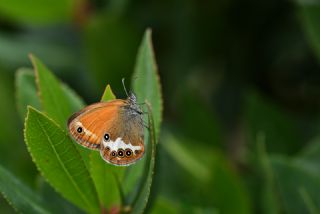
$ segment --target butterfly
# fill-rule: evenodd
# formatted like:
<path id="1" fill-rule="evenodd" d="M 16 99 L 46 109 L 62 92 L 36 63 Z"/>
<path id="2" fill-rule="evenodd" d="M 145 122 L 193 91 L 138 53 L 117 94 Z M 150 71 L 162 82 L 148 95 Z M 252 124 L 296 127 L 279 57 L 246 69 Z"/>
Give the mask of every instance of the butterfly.
<path id="1" fill-rule="evenodd" d="M 101 157 L 108 163 L 119 166 L 127 166 L 134 163 L 143 157 L 144 153 L 144 127 L 143 112 L 138 104 L 137 105 L 136 96 L 131 92 L 126 99 L 117 99 L 106 102 L 101 102 L 92 104 L 84 108 L 71 116 L 68 120 L 68 129 L 70 134 L 77 143 L 87 148 L 94 150 L 100 150 Z"/>

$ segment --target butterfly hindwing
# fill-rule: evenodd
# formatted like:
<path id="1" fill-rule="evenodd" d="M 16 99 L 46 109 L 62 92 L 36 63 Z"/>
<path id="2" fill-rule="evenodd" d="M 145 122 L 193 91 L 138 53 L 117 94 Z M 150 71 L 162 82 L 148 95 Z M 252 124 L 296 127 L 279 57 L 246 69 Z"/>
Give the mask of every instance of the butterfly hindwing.
<path id="1" fill-rule="evenodd" d="M 118 110 L 119 112 L 113 126 L 110 127 L 106 127 L 104 136 L 101 141 L 100 153 L 103 159 L 108 162 L 115 165 L 120 165 L 124 166 L 129 165 L 137 161 L 143 156 L 144 152 L 144 130 L 143 121 L 141 116 L 136 114 L 129 109 L 124 106 Z"/>

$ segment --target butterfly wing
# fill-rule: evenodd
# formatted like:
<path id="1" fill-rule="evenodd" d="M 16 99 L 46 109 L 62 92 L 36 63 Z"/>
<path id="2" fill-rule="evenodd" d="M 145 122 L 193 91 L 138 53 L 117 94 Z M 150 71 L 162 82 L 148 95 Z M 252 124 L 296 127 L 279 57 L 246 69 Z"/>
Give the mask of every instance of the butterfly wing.
<path id="1" fill-rule="evenodd" d="M 119 107 L 123 105 L 124 101 L 122 100 L 111 100 L 113 101 L 96 103 L 88 106 L 76 113 L 71 116 L 68 121 L 68 128 L 71 135 L 75 140 L 79 144 L 90 149 L 99 150 L 100 146 L 101 140 L 105 131 L 105 127 L 111 127 L 115 122 L 116 117 L 113 115 L 118 115 Z"/>
<path id="2" fill-rule="evenodd" d="M 144 128 L 143 121 L 141 113 L 138 113 L 127 104 L 125 104 L 119 108 L 118 116 L 114 118 L 114 120 L 105 127 L 105 132 L 100 145 L 100 153 L 103 159 L 107 162 L 115 165 L 124 166 L 130 165 L 138 160 L 143 156 L 144 152 Z"/>

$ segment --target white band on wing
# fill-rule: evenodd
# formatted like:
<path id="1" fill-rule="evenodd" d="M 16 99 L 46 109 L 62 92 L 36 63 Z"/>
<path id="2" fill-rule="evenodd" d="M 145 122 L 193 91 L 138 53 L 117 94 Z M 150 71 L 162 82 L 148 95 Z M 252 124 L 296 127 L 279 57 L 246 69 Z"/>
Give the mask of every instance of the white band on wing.
<path id="1" fill-rule="evenodd" d="M 120 137 L 118 137 L 115 141 L 109 140 L 111 141 L 105 142 L 103 139 L 103 143 L 104 147 L 109 147 L 111 151 L 112 150 L 117 151 L 119 149 L 123 149 L 123 150 L 127 149 L 131 149 L 134 153 L 137 150 L 141 150 L 141 146 L 134 146 L 130 143 L 128 144 L 124 143 Z"/>
<path id="2" fill-rule="evenodd" d="M 97 138 L 96 134 L 93 133 L 84 127 L 83 124 L 79 121 L 75 121 L 75 125 L 78 127 L 81 127 L 83 129 L 85 134 L 90 137 L 91 136 L 93 136 L 94 139 L 98 139 Z"/>

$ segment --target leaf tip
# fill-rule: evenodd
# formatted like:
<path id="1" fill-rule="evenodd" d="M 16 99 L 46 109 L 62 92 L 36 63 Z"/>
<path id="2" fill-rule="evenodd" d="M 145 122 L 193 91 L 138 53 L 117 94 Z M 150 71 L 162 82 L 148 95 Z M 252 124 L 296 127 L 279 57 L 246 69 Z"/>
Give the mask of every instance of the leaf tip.
<path id="1" fill-rule="evenodd" d="M 108 101 L 114 99 L 116 99 L 116 97 L 113 92 L 110 85 L 108 83 L 101 98 L 101 101 Z"/>

